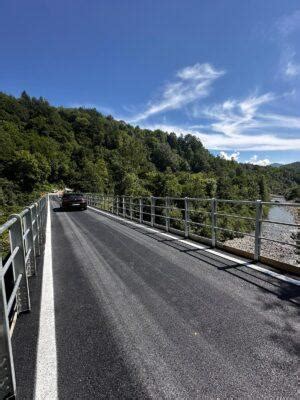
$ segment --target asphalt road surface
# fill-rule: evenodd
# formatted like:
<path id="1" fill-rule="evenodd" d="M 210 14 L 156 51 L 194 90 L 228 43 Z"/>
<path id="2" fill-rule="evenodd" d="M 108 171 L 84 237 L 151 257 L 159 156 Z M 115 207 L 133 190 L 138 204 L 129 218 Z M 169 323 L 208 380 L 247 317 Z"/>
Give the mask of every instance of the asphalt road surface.
<path id="1" fill-rule="evenodd" d="M 299 317 L 299 287 L 276 279 L 237 264 L 216 254 L 209 253 L 183 242 L 90 210 L 85 211 L 62 212 L 54 200 L 50 202 L 51 213 L 57 378 L 57 399 L 289 399 L 297 398 L 297 369 L 299 353 L 299 326 L 295 323 Z M 33 399 L 35 381 L 42 268 L 40 264 L 39 276 L 31 284 L 33 312 L 19 318 L 13 337 L 19 399 Z"/>

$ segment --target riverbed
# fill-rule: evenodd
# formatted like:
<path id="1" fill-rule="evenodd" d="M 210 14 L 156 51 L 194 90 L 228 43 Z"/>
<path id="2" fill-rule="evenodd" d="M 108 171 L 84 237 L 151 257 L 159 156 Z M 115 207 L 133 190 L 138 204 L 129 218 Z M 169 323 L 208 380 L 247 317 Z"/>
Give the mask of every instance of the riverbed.
<path id="1" fill-rule="evenodd" d="M 300 255 L 296 253 L 296 248 L 287 244 L 285 245 L 268 241 L 269 240 L 262 239 L 261 248 L 261 255 L 266 257 L 286 263 L 299 266 Z M 270 207 L 267 218 L 263 221 L 273 221 L 294 224 L 299 223 L 300 207 L 281 206 L 280 203 L 287 203 L 283 197 L 273 197 L 274 206 Z M 266 222 L 262 222 L 262 236 L 263 238 L 275 240 L 295 245 L 298 228 L 281 225 L 273 224 Z M 226 245 L 254 253 L 254 238 L 245 235 L 243 238 L 236 238 L 225 242 Z"/>

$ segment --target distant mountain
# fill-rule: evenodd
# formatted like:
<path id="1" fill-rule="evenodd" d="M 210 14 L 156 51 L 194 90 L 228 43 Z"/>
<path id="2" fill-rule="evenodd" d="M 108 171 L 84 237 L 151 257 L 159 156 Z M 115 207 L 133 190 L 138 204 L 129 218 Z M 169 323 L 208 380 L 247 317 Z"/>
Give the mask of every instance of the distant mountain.
<path id="1" fill-rule="evenodd" d="M 278 163 L 273 163 L 271 164 L 270 165 L 270 166 L 275 167 L 280 167 L 284 164 Z"/>
<path id="2" fill-rule="evenodd" d="M 300 161 L 297 161 L 295 162 L 283 165 L 281 166 L 284 167 L 291 169 L 300 170 Z"/>
<path id="3" fill-rule="evenodd" d="M 278 163 L 273 163 L 269 165 L 272 167 L 278 168 L 282 166 L 284 164 Z"/>
<path id="4" fill-rule="evenodd" d="M 296 161 L 298 162 L 288 163 L 290 164 L 274 163 L 270 164 L 271 167 L 285 168 L 298 170 L 300 167 L 300 161 Z"/>

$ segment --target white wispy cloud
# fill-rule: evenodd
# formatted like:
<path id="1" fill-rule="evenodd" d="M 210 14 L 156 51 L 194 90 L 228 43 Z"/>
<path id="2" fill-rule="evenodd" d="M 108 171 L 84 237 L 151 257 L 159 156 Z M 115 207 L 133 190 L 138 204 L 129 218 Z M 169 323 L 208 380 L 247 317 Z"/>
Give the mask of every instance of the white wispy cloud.
<path id="1" fill-rule="evenodd" d="M 231 99 L 219 104 L 204 108 L 203 110 L 198 110 L 198 113 L 193 115 L 199 117 L 204 116 L 207 120 L 212 120 L 205 128 L 211 131 L 221 133 L 229 137 L 237 137 L 246 134 L 256 134 L 260 132 L 268 133 L 269 132 L 277 133 L 281 127 L 287 130 L 300 130 L 300 118 L 296 116 L 290 116 L 259 111 L 261 107 L 279 98 L 272 93 L 266 93 L 258 96 L 250 96 L 243 100 Z"/>
<path id="2" fill-rule="evenodd" d="M 267 166 L 271 164 L 270 160 L 268 159 L 259 159 L 257 155 L 253 155 L 248 161 L 245 161 L 249 164 L 252 164 L 262 166 Z"/>
<path id="3" fill-rule="evenodd" d="M 221 103 L 204 106 L 197 101 L 209 96 L 213 82 L 226 73 L 222 70 L 218 70 L 209 63 L 197 64 L 183 68 L 176 73 L 176 78 L 164 86 L 159 97 L 155 100 L 150 101 L 144 110 L 133 117 L 125 118 L 131 122 L 138 122 L 141 127 L 152 129 L 159 129 L 180 134 L 193 134 L 199 137 L 206 148 L 220 151 L 220 157 L 227 159 L 238 159 L 240 151 L 291 150 L 300 150 L 300 116 L 281 114 L 273 111 L 278 101 L 294 94 L 294 90 L 280 94 L 269 92 L 259 94 L 255 92 L 251 95 L 241 99 L 229 98 Z M 188 127 L 184 124 L 177 127 L 166 119 L 166 111 L 176 109 L 185 111 L 189 118 L 194 118 L 196 123 Z M 269 163 L 267 159 L 254 159 L 249 161 L 263 166 Z M 160 115 L 160 120 L 157 124 L 154 118 L 147 118 Z"/>
<path id="4" fill-rule="evenodd" d="M 281 17 L 277 22 L 277 30 L 279 34 L 279 41 L 281 48 L 281 56 L 280 65 L 281 71 L 286 78 L 292 79 L 300 75 L 300 65 L 299 58 L 297 62 L 297 54 L 295 50 L 295 40 L 299 41 L 300 21 L 300 9 L 291 14 Z"/>
<path id="5" fill-rule="evenodd" d="M 280 137 L 273 134 L 260 134 L 254 135 L 250 134 L 246 134 L 234 136 L 227 136 L 223 134 L 203 132 L 195 129 L 191 129 L 174 125 L 158 124 L 145 124 L 144 127 L 150 129 L 160 129 L 167 132 L 173 132 L 178 135 L 182 134 L 184 135 L 189 134 L 196 135 L 201 141 L 205 147 L 212 150 L 228 151 L 235 149 L 238 151 L 273 151 L 300 150 L 300 138 Z"/>
<path id="6" fill-rule="evenodd" d="M 131 118 L 132 123 L 144 120 L 153 115 L 163 112 L 180 108 L 190 103 L 205 97 L 210 93 L 212 83 L 218 78 L 224 74 L 224 71 L 218 70 L 208 63 L 198 64 L 186 67 L 176 73 L 176 79 L 164 86 L 158 99 L 154 101 L 149 102 L 145 110 Z"/>
<path id="7" fill-rule="evenodd" d="M 297 64 L 292 61 L 289 61 L 286 66 L 285 73 L 286 75 L 290 77 L 294 77 L 298 75 L 300 75 L 300 64 Z"/>
<path id="8" fill-rule="evenodd" d="M 300 23 L 300 9 L 292 13 L 293 14 L 283 16 L 277 21 L 277 25 L 278 29 L 282 36 L 286 37 L 290 35 L 299 29 Z"/>

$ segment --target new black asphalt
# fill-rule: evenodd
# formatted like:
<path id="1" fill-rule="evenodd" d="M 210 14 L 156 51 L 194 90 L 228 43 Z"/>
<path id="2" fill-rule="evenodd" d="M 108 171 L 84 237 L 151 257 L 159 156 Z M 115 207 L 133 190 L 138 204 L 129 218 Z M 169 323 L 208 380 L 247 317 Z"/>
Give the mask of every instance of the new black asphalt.
<path id="1" fill-rule="evenodd" d="M 299 353 L 299 330 L 296 323 L 299 316 L 299 287 L 285 283 L 184 243 L 92 211 L 61 212 L 57 203 L 51 200 L 52 241 L 58 380 L 58 399 L 293 399 L 297 397 L 297 369 Z M 32 399 L 34 390 L 36 346 L 42 269 L 40 264 L 39 276 L 31 279 L 33 312 L 19 317 L 13 337 L 19 399 Z"/>

